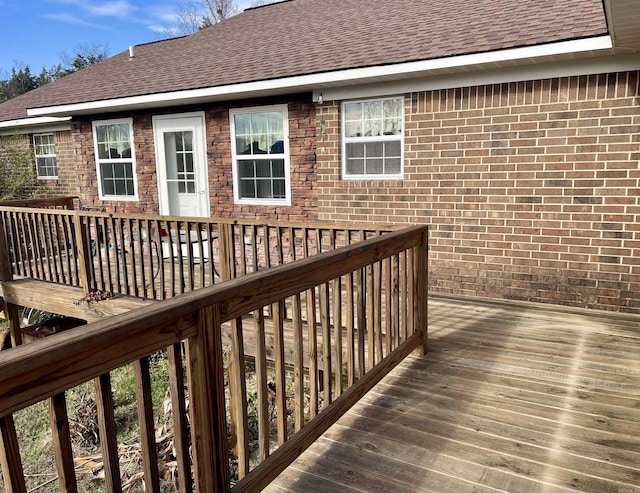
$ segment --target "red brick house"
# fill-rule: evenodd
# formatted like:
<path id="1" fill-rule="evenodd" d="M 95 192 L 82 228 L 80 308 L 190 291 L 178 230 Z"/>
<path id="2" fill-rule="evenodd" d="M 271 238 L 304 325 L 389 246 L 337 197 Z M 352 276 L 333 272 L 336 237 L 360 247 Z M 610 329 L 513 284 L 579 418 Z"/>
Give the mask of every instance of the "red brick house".
<path id="1" fill-rule="evenodd" d="M 108 210 L 182 215 L 272 217 L 284 220 L 329 220 L 371 223 L 431 223 L 431 291 L 541 301 L 640 313 L 640 198 L 639 140 L 640 4 L 633 0 L 482 1 L 438 0 L 292 0 L 250 10 L 191 36 L 141 45 L 0 106 L 0 132 L 30 134 L 34 146 L 50 133 L 59 152 L 68 145 L 55 126 L 69 125 L 74 154 L 58 161 L 58 169 L 72 169 L 70 180 L 83 202 L 104 205 Z"/>

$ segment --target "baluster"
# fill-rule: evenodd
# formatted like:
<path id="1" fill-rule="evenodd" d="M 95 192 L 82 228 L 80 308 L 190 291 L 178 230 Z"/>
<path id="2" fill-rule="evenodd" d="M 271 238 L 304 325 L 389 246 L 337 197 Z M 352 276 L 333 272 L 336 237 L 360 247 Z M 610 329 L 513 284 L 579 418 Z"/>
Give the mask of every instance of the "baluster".
<path id="1" fill-rule="evenodd" d="M 270 446 L 269 423 L 269 393 L 267 383 L 266 338 L 264 312 L 263 308 L 260 308 L 253 313 L 255 325 L 256 349 L 255 364 L 257 391 L 258 434 L 258 450 L 260 462 L 264 460 L 269 456 Z"/>
<path id="2" fill-rule="evenodd" d="M 10 415 L 0 418 L 0 463 L 2 470 L 6 489 L 6 493 L 27 493 L 24 479 L 24 475 L 13 416 Z"/>
<path id="3" fill-rule="evenodd" d="M 176 343 L 168 348 L 169 375 L 170 385 L 170 393 L 172 408 L 172 415 L 174 434 L 174 443 L 176 451 L 176 459 L 178 470 L 178 479 L 179 485 L 178 489 L 180 493 L 190 493 L 192 489 L 191 467 L 190 462 L 188 429 L 184 375 L 183 371 L 182 356 L 182 348 L 181 343 Z"/>
<path id="4" fill-rule="evenodd" d="M 94 380 L 96 392 L 97 412 L 104 471 L 107 491 L 111 493 L 121 492 L 122 490 L 119 463 L 119 458 L 117 440 L 117 435 L 115 425 L 114 408 L 110 374 L 104 374 Z"/>
<path id="5" fill-rule="evenodd" d="M 155 429 L 153 411 L 153 405 L 151 393 L 151 380 L 149 362 L 149 356 L 133 362 L 136 390 L 138 417 L 140 432 L 140 438 L 143 461 L 143 467 L 146 491 L 160 492 L 160 484 L 158 468 L 158 459 L 155 436 Z"/>
<path id="6" fill-rule="evenodd" d="M 293 296 L 292 317 L 293 321 L 293 340 L 294 362 L 294 423 L 296 432 L 300 430 L 304 424 L 304 402 L 305 398 L 304 385 L 303 329 L 302 324 L 301 297 L 298 293 Z"/>
<path id="7" fill-rule="evenodd" d="M 231 334 L 232 338 L 231 351 L 228 365 L 229 379 L 229 389 L 231 408 L 231 420 L 233 451 L 238 461 L 238 476 L 240 480 L 249 473 L 249 448 L 247 404 L 246 391 L 246 383 L 245 360 L 242 317 L 231 321 Z"/>
<path id="8" fill-rule="evenodd" d="M 285 372 L 284 349 L 284 300 L 272 304 L 273 317 L 274 339 L 274 354 L 276 370 L 276 398 L 277 420 L 278 442 L 280 446 L 287 440 L 288 433 L 287 426 L 286 391 Z"/>
<path id="9" fill-rule="evenodd" d="M 77 485 L 75 473 L 75 469 L 67 411 L 65 394 L 61 393 L 56 395 L 50 399 L 49 404 L 50 418 L 51 422 L 53 445 L 56 457 L 56 464 L 58 476 L 58 482 L 61 491 L 68 492 L 73 492 L 77 491 Z"/>

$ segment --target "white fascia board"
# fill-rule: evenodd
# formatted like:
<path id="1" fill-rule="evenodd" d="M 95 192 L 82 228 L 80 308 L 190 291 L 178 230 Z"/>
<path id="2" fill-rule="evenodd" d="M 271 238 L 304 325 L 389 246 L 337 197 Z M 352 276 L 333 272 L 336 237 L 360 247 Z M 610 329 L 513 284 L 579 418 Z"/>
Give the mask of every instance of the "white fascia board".
<path id="1" fill-rule="evenodd" d="M 251 96 L 253 94 L 272 94 L 315 89 L 327 84 L 335 85 L 340 83 L 351 84 L 365 83 L 369 80 L 404 78 L 436 71 L 449 70 L 462 70 L 466 67 L 474 67 L 530 59 L 537 59 L 561 55 L 607 50 L 612 49 L 612 41 L 608 35 L 598 37 L 473 54 L 396 64 L 344 70 L 223 86 L 96 101 L 28 109 L 28 116 L 65 115 L 172 105 L 188 104 L 200 101 L 211 101 Z"/>
<path id="2" fill-rule="evenodd" d="M 626 55 L 622 56 L 575 60 L 489 70 L 482 70 L 431 77 L 416 78 L 409 80 L 393 81 L 374 84 L 351 85 L 340 87 L 328 87 L 324 90 L 315 90 L 313 94 L 313 101 L 317 101 L 320 93 L 324 101 L 335 101 L 376 97 L 415 92 L 468 87 L 546 79 L 620 72 L 640 70 L 640 55 Z"/>
<path id="3" fill-rule="evenodd" d="M 39 117 L 35 118 L 30 118 L 18 119 L 0 122 L 0 135 L 23 134 L 37 132 L 50 132 L 71 130 L 70 117 Z"/>

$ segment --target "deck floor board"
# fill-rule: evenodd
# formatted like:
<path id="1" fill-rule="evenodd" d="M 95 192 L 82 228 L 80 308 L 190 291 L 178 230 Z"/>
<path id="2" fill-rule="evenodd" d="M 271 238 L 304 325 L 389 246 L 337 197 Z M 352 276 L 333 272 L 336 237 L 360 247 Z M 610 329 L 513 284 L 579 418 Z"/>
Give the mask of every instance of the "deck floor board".
<path id="1" fill-rule="evenodd" d="M 640 317 L 529 304 L 440 297 L 429 300 L 429 355 L 407 358 L 317 441 L 265 491 L 279 492 L 342 491 L 489 492 L 554 492 L 633 493 L 640 492 Z"/>

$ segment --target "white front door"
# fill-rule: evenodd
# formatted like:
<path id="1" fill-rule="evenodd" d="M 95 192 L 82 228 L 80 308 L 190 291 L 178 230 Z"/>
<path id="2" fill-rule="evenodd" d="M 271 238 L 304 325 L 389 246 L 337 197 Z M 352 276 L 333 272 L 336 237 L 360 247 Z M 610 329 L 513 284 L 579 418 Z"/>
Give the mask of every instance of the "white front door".
<path id="1" fill-rule="evenodd" d="M 161 215 L 209 217 L 210 213 L 207 172 L 206 145 L 204 112 L 187 114 L 154 116 L 153 121 L 156 156 L 156 163 L 159 192 L 159 207 Z"/>

